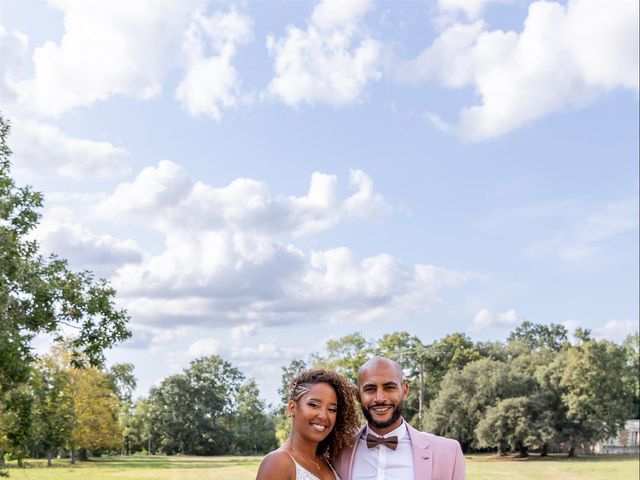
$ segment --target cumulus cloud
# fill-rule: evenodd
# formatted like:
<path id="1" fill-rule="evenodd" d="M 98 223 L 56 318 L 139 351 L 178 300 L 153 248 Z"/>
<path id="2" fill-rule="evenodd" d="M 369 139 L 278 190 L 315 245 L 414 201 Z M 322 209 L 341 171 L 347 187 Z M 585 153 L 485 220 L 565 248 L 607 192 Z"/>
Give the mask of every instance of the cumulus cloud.
<path id="1" fill-rule="evenodd" d="M 98 210 L 111 218 L 128 220 L 157 229 L 165 238 L 163 252 L 147 255 L 141 262 L 124 265 L 115 272 L 113 282 L 128 310 L 138 320 L 166 326 L 173 325 L 236 326 L 234 337 L 244 338 L 252 334 L 259 324 L 269 325 L 316 321 L 329 322 L 367 322 L 400 318 L 417 311 L 423 311 L 439 300 L 441 291 L 471 280 L 474 275 L 426 265 L 406 266 L 386 253 L 361 259 L 346 247 L 306 252 L 289 242 L 298 236 L 328 229 L 339 222 L 375 217 L 387 212 L 390 206 L 375 189 L 372 181 L 363 171 L 351 171 L 351 186 L 356 192 L 345 197 L 339 193 L 336 176 L 317 173 L 312 175 L 308 193 L 302 196 L 273 196 L 264 183 L 249 179 L 239 179 L 219 188 L 192 180 L 179 166 L 165 160 L 157 166 L 144 169 L 133 182 L 122 183 Z"/>
<path id="2" fill-rule="evenodd" d="M 206 115 L 220 122 L 221 116 L 221 107 L 235 107 L 240 96 L 237 71 L 231 63 L 236 52 L 237 45 L 247 42 L 251 37 L 251 19 L 232 8 L 228 13 L 217 12 L 209 17 L 199 15 L 195 17 L 184 38 L 182 48 L 187 61 L 187 70 L 185 76 L 177 88 L 176 96 L 186 110 L 194 116 Z M 211 56 L 206 54 L 207 46 L 214 52 Z"/>
<path id="3" fill-rule="evenodd" d="M 413 82 L 434 79 L 449 88 L 473 87 L 480 98 L 480 103 L 462 110 L 455 130 L 468 140 L 479 141 L 497 137 L 554 112 L 570 108 L 578 108 L 590 103 L 605 93 L 616 88 L 628 89 L 638 94 L 639 47 L 638 34 L 639 3 L 634 0 L 623 0 L 611 3 L 585 0 L 570 0 L 566 5 L 554 2 L 538 1 L 531 3 L 522 31 L 487 30 L 483 20 L 468 24 L 456 23 L 448 28 L 414 60 L 396 67 L 396 76 L 400 81 Z M 440 118 L 430 113 L 433 118 L 444 124 Z"/>
<path id="4" fill-rule="evenodd" d="M 191 179 L 181 167 L 171 161 L 161 161 L 158 166 L 145 168 L 134 181 L 120 184 L 112 195 L 102 203 L 99 210 L 104 214 L 115 219 L 122 218 L 152 220 L 155 227 L 165 232 L 186 231 L 232 231 L 238 233 L 232 238 L 223 237 L 210 238 L 209 241 L 220 242 L 232 241 L 238 250 L 256 242 L 245 235 L 249 233 L 267 235 L 293 234 L 304 235 L 330 228 L 342 220 L 357 218 L 369 218 L 385 214 L 390 208 L 383 196 L 374 191 L 372 180 L 362 171 L 352 169 L 350 185 L 356 192 L 343 200 L 339 197 L 337 176 L 316 172 L 312 176 L 307 195 L 299 197 L 272 196 L 266 184 L 252 179 L 244 178 L 234 180 L 227 186 L 218 188 Z M 257 252 L 262 244 L 257 243 L 252 249 Z"/>
<path id="5" fill-rule="evenodd" d="M 30 120 L 22 120 L 16 117 L 12 123 L 12 134 L 9 140 L 13 153 L 13 164 L 17 172 L 27 172 L 32 175 L 49 175 L 53 173 L 61 176 L 75 179 L 88 178 L 111 178 L 121 176 L 130 171 L 130 156 L 127 150 L 115 146 L 107 142 L 72 137 L 67 135 L 54 126 Z"/>
<path id="6" fill-rule="evenodd" d="M 18 93 L 22 104 L 31 107 L 34 111 L 47 115 L 57 115 L 75 106 L 89 106 L 96 102 L 119 94 L 141 99 L 151 98 L 160 92 L 162 79 L 169 69 L 178 63 L 180 53 L 174 46 L 186 30 L 193 14 L 202 10 L 205 1 L 181 2 L 157 2 L 148 0 L 132 2 L 121 0 L 106 2 L 88 2 L 73 0 L 51 0 L 50 4 L 62 12 L 64 19 L 64 32 L 59 43 L 48 41 L 34 51 L 33 58 L 35 77 L 22 81 L 18 86 Z"/>
<path id="7" fill-rule="evenodd" d="M 0 25 L 0 59 L 2 59 L 2 71 L 0 75 L 0 98 L 5 106 L 12 103 L 17 97 L 16 85 L 20 79 L 26 75 L 28 48 L 28 39 L 27 35 L 17 30 L 14 30 L 10 32 Z"/>
<path id="8" fill-rule="evenodd" d="M 502 328 L 508 328 L 516 326 L 521 321 L 514 309 L 495 314 L 487 309 L 482 309 L 473 317 L 471 328 L 476 331 L 485 330 L 489 328 L 499 327 Z"/>
<path id="9" fill-rule="evenodd" d="M 315 7 L 307 24 L 306 31 L 294 26 L 289 26 L 285 37 L 277 39 L 271 34 L 267 39 L 267 45 L 270 55 L 274 57 L 274 66 L 275 74 L 265 92 L 267 96 L 278 99 L 289 105 L 327 103 L 336 106 L 349 104 L 360 99 L 368 83 L 380 78 L 379 65 L 381 50 L 381 44 L 366 33 L 362 19 L 370 9 L 372 2 L 368 0 L 359 0 L 344 2 L 337 0 L 321 0 Z"/>
<path id="10" fill-rule="evenodd" d="M 70 221 L 61 221 L 47 217 L 39 224 L 37 237 L 42 251 L 47 254 L 54 253 L 69 260 L 74 268 L 91 269 L 104 276 L 111 274 L 118 267 L 128 263 L 137 263 L 142 260 L 143 254 L 136 242 L 132 240 L 121 240 L 109 235 L 97 235 L 93 233 L 86 227 Z"/>
<path id="11" fill-rule="evenodd" d="M 554 255 L 567 262 L 575 262 L 585 260 L 596 254 L 601 244 L 615 237 L 631 231 L 637 231 L 639 223 L 639 215 L 638 198 L 632 198 L 621 201 L 609 203 L 599 210 L 574 223 L 567 231 L 549 240 L 532 245 L 527 251 L 532 255 Z"/>

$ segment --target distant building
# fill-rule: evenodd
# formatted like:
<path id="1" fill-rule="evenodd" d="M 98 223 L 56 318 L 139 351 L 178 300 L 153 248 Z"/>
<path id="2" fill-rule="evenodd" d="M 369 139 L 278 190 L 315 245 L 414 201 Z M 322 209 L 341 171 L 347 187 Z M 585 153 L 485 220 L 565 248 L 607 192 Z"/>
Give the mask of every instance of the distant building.
<path id="1" fill-rule="evenodd" d="M 595 453 L 611 454 L 636 453 L 640 452 L 640 420 L 629 420 L 625 422 L 624 430 L 619 431 L 618 435 L 596 444 L 593 449 Z"/>

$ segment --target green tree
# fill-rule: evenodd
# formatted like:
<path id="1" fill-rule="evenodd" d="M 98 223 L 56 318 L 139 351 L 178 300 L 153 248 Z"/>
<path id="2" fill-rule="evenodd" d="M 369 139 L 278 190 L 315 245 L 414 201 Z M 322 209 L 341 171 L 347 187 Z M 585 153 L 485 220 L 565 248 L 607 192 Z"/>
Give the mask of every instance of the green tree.
<path id="1" fill-rule="evenodd" d="M 18 187 L 10 175 L 10 149 L 7 142 L 10 131 L 10 124 L 0 114 L 0 417 L 0 425 L 4 425 L 0 445 L 0 470 L 6 450 L 21 451 L 20 441 L 27 437 L 30 426 L 25 419 L 29 417 L 28 412 L 17 412 L 15 408 L 27 407 L 28 402 L 16 401 L 28 379 L 31 364 L 34 359 L 30 340 L 37 334 L 48 333 L 57 341 L 68 340 L 74 364 L 79 365 L 85 360 L 92 365 L 100 365 L 104 359 L 103 351 L 112 345 L 129 337 L 126 312 L 115 307 L 113 300 L 116 291 L 104 280 L 96 280 L 90 271 L 75 272 L 70 270 L 66 261 L 53 255 L 46 259 L 40 254 L 37 243 L 30 238 L 40 219 L 39 211 L 43 201 L 42 195 L 28 187 Z M 20 426 L 26 430 L 19 433 L 13 430 L 7 435 L 7 425 Z M 62 326 L 74 329 L 75 333 L 70 339 L 65 336 Z"/>
<path id="2" fill-rule="evenodd" d="M 445 375 L 440 391 L 431 404 L 425 419 L 425 427 L 427 431 L 457 439 L 466 450 L 480 446 L 476 434 L 476 429 L 479 423 L 483 419 L 487 409 L 495 405 L 502 399 L 526 396 L 534 389 L 534 380 L 512 368 L 508 364 L 488 359 L 481 359 L 468 364 L 460 371 L 452 369 Z"/>
<path id="3" fill-rule="evenodd" d="M 331 339 L 326 342 L 326 356 L 322 356 L 315 354 L 311 356 L 311 362 L 314 367 L 320 367 L 335 371 L 347 377 L 353 384 L 357 384 L 357 377 L 360 366 L 368 360 L 375 353 L 374 343 L 366 339 L 360 332 L 355 332 L 336 339 Z"/>
<path id="4" fill-rule="evenodd" d="M 34 394 L 33 450 L 42 450 L 47 458 L 47 465 L 51 467 L 51 460 L 54 453 L 68 445 L 72 433 L 74 416 L 74 407 L 69 375 L 63 366 L 58 362 L 54 356 L 45 356 L 34 365 L 34 377 L 32 382 Z"/>
<path id="5" fill-rule="evenodd" d="M 520 457 L 528 457 L 527 448 L 534 428 L 531 420 L 530 401 L 528 397 L 517 397 L 501 400 L 495 405 L 488 408 L 476 427 L 475 433 L 478 440 L 477 444 L 480 448 L 497 447 L 500 454 L 503 455 L 507 453 L 510 447 L 515 447 L 519 452 Z"/>
<path id="6" fill-rule="evenodd" d="M 628 416 L 629 419 L 640 419 L 640 336 L 637 332 L 627 336 L 623 343 L 623 347 L 625 351 L 627 368 L 624 378 L 627 389 L 632 399 Z"/>
<path id="7" fill-rule="evenodd" d="M 566 408 L 566 423 L 562 428 L 570 447 L 570 456 L 575 455 L 576 447 L 602 440 L 616 435 L 627 419 L 632 398 L 625 382 L 625 376 L 627 369 L 627 360 L 624 348 L 606 340 L 592 340 L 567 350 L 559 386 L 563 388 L 562 400 Z"/>
<path id="8" fill-rule="evenodd" d="M 568 346 L 568 330 L 562 325 L 553 323 L 548 325 L 539 324 L 535 324 L 529 321 L 525 321 L 514 329 L 510 334 L 508 338 L 508 343 L 518 342 L 524 345 L 529 352 L 541 349 L 549 349 L 554 351 L 558 351 Z"/>
<path id="9" fill-rule="evenodd" d="M 164 379 L 160 385 L 151 389 L 149 397 L 150 409 L 149 416 L 152 423 L 151 438 L 152 442 L 162 452 L 168 454 L 193 454 L 212 455 L 230 453 L 230 449 L 233 444 L 234 408 L 237 404 L 238 393 L 244 379 L 243 374 L 236 368 L 216 355 L 195 359 L 184 372 Z"/>
<path id="10" fill-rule="evenodd" d="M 250 380 L 242 385 L 239 389 L 234 410 L 233 434 L 236 454 L 263 454 L 277 447 L 273 419 L 266 415 L 264 401 L 260 399 L 258 386 L 254 380 Z"/>

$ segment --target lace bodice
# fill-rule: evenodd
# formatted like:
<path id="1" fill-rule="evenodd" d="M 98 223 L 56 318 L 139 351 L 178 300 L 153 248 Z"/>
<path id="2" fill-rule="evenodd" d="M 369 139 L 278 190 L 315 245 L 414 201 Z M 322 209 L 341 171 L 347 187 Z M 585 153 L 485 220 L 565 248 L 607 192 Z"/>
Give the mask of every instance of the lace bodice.
<path id="1" fill-rule="evenodd" d="M 320 480 L 318 477 L 307 470 L 295 461 L 295 459 L 289 454 L 295 465 L 296 469 L 296 480 Z M 336 480 L 341 480 L 341 479 L 331 464 L 327 462 L 329 466 L 333 472 Z"/>

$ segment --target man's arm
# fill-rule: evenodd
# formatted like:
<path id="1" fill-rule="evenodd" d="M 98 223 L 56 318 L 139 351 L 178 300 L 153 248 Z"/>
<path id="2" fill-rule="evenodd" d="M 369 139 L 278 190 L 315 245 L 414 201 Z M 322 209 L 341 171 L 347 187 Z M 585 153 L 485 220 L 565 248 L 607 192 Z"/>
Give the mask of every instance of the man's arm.
<path id="1" fill-rule="evenodd" d="M 456 449 L 454 465 L 451 480 L 466 480 L 466 474 L 465 461 L 463 453 L 459 443 L 456 441 Z"/>

